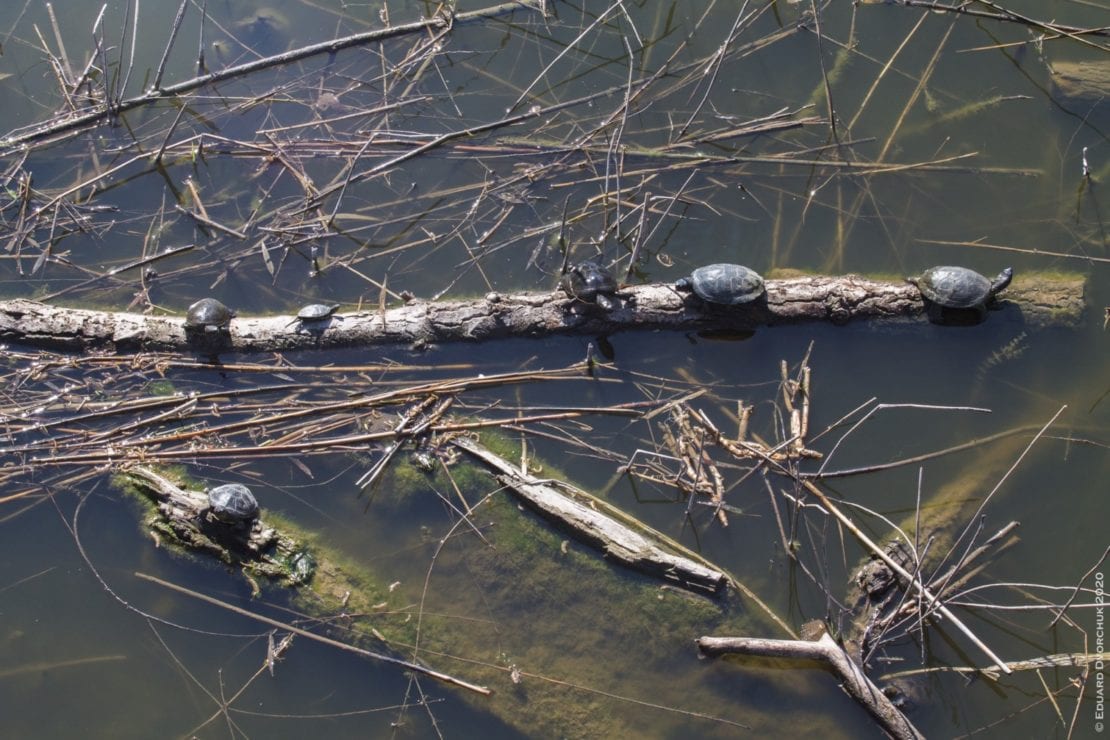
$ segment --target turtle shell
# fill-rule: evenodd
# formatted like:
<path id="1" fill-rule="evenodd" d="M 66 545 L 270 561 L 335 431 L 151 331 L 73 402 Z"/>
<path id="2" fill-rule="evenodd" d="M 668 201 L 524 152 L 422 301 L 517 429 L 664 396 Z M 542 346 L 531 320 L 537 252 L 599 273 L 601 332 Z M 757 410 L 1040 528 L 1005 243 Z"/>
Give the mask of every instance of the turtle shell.
<path id="1" fill-rule="evenodd" d="M 914 281 L 925 299 L 943 308 L 965 309 L 983 306 L 996 291 L 992 289 L 992 283 L 988 278 L 968 268 L 949 266 L 937 266 L 927 270 Z"/>
<path id="2" fill-rule="evenodd" d="M 317 568 L 317 562 L 311 553 L 307 550 L 301 550 L 292 557 L 289 562 L 289 577 L 292 583 L 297 584 L 304 584 L 311 580 Z"/>
<path id="3" fill-rule="evenodd" d="M 310 304 L 301 308 L 296 317 L 303 321 L 307 321 L 322 320 L 331 316 L 338 310 L 340 304 Z"/>
<path id="4" fill-rule="evenodd" d="M 208 491 L 208 499 L 211 511 L 218 518 L 227 521 L 248 521 L 254 519 L 259 513 L 259 504 L 249 488 L 241 484 L 233 483 L 218 486 Z"/>
<path id="5" fill-rule="evenodd" d="M 611 297 L 618 289 L 618 284 L 612 273 L 598 263 L 592 260 L 578 263 L 564 276 L 560 284 L 563 290 L 572 297 L 581 301 L 600 304 L 604 307 L 610 307 L 614 303 Z"/>
<path id="6" fill-rule="evenodd" d="M 701 299 L 709 303 L 723 305 L 738 305 L 748 303 L 757 299 L 765 294 L 765 284 L 763 278 L 753 270 L 745 266 L 725 263 L 719 263 L 696 268 L 689 277 L 678 281 L 675 286 L 679 289 L 691 290 Z"/>
<path id="7" fill-rule="evenodd" d="M 187 328 L 210 328 L 218 329 L 228 326 L 231 320 L 236 314 L 221 302 L 212 298 L 203 298 L 193 303 L 188 309 L 185 322 Z"/>

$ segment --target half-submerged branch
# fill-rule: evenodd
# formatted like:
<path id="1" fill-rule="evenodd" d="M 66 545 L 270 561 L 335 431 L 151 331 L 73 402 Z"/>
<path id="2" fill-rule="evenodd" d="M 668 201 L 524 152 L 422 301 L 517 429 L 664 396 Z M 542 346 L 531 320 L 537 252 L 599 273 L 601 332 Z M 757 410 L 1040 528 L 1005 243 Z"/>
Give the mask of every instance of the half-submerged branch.
<path id="1" fill-rule="evenodd" d="M 203 337 L 207 352 L 253 352 L 397 344 L 418 344 L 571 334 L 599 335 L 637 329 L 665 329 L 683 331 L 748 331 L 767 326 L 817 321 L 841 324 L 853 321 L 926 321 L 926 311 L 917 287 L 904 282 L 885 282 L 851 275 L 794 277 L 767 281 L 767 300 L 726 308 L 709 307 L 668 283 L 631 286 L 619 291 L 620 306 L 612 312 L 572 301 L 563 293 L 490 294 L 473 300 L 430 302 L 415 300 L 393 309 L 340 313 L 322 321 L 302 322 L 291 316 L 243 317 L 233 319 L 229 329 Z M 57 307 L 18 298 L 0 303 L 0 340 L 67 350 L 111 346 L 117 349 L 184 350 L 197 347 L 186 334 L 183 317 L 162 317 Z M 1017 321 L 1028 327 L 1073 326 L 1081 321 L 1086 305 L 1083 278 L 1039 275 L 1016 279 L 987 319 Z"/>
<path id="2" fill-rule="evenodd" d="M 717 656 L 730 653 L 755 656 L 817 661 L 827 665 L 840 677 L 844 690 L 864 707 L 879 723 L 888 735 L 899 740 L 918 740 L 923 737 L 910 722 L 868 678 L 840 646 L 826 632 L 817 641 L 794 641 L 736 637 L 701 637 L 696 641 L 700 651 L 707 656 Z"/>

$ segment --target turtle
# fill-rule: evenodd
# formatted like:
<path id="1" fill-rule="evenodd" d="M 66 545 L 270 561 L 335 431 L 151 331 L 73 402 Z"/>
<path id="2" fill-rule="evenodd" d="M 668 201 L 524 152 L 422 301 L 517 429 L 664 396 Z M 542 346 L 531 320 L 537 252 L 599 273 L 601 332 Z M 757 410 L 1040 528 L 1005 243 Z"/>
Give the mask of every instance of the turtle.
<path id="1" fill-rule="evenodd" d="M 725 263 L 716 263 L 697 268 L 689 276 L 676 281 L 675 288 L 681 291 L 691 291 L 699 298 L 709 304 L 728 306 L 740 305 L 752 302 L 765 295 L 765 284 L 763 278 L 753 270 L 741 265 Z"/>
<path id="2" fill-rule="evenodd" d="M 330 304 L 314 303 L 303 306 L 296 315 L 294 320 L 291 324 L 298 321 L 304 324 L 310 324 L 325 321 L 334 315 L 340 306 L 340 304 Z"/>
<path id="3" fill-rule="evenodd" d="M 304 584 L 311 580 L 317 568 L 317 562 L 313 555 L 306 549 L 302 549 L 289 558 L 289 581 L 295 585 Z"/>
<path id="4" fill-rule="evenodd" d="M 937 266 L 928 269 L 919 276 L 906 279 L 919 289 L 924 300 L 930 317 L 935 321 L 952 322 L 969 319 L 980 322 L 985 316 L 987 308 L 995 296 L 1009 285 L 1013 276 L 1012 268 L 1006 267 L 992 280 L 968 268 L 953 266 Z"/>
<path id="5" fill-rule="evenodd" d="M 338 310 L 340 304 L 308 304 L 300 309 L 296 317 L 303 321 L 315 321 L 322 320 L 331 316 Z"/>
<path id="6" fill-rule="evenodd" d="M 620 302 L 614 297 L 619 285 L 610 271 L 594 260 L 586 260 L 575 265 L 563 277 L 560 282 L 561 289 L 574 299 L 584 303 L 595 304 L 605 310 L 610 311 L 618 307 Z"/>
<path id="7" fill-rule="evenodd" d="M 231 320 L 237 314 L 215 298 L 203 298 L 193 303 L 188 309 L 185 321 L 185 329 L 203 333 L 214 333 L 226 329 L 229 325 Z"/>
<path id="8" fill-rule="evenodd" d="M 207 491 L 210 513 L 219 521 L 229 524 L 238 524 L 253 521 L 259 514 L 259 504 L 250 489 L 244 485 L 236 483 L 231 483 L 218 486 Z"/>

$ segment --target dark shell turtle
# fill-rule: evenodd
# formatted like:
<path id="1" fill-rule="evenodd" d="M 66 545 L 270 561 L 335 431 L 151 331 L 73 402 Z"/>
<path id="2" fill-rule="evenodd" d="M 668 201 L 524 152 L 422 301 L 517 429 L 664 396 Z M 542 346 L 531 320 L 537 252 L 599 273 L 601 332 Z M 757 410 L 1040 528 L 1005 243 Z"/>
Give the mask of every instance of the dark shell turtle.
<path id="1" fill-rule="evenodd" d="M 317 303 L 305 305 L 299 311 L 295 317 L 303 321 L 319 321 L 331 317 L 339 309 L 339 304 L 321 304 Z"/>
<path id="2" fill-rule="evenodd" d="M 917 286 L 926 302 L 929 315 L 934 321 L 962 323 L 966 320 L 979 321 L 985 316 L 987 306 L 991 303 L 995 296 L 1009 285 L 1013 276 L 1013 269 L 1008 267 L 1001 271 L 993 281 L 971 269 L 952 266 L 937 266 L 927 270 L 918 277 L 907 280 Z"/>
<path id="3" fill-rule="evenodd" d="M 236 316 L 235 312 L 214 298 L 203 298 L 193 303 L 188 309 L 185 322 L 185 329 L 208 332 L 216 332 L 227 327 L 232 319 Z"/>
<path id="4" fill-rule="evenodd" d="M 241 484 L 234 483 L 221 485 L 211 489 L 207 492 L 210 511 L 217 519 L 230 523 L 248 522 L 256 518 L 259 512 L 259 504 L 249 488 Z"/>
<path id="5" fill-rule="evenodd" d="M 619 305 L 614 295 L 618 289 L 618 284 L 614 276 L 605 268 L 595 261 L 590 260 L 581 262 L 573 266 L 560 282 L 561 289 L 574 299 L 582 302 L 596 304 L 605 310 L 613 310 Z"/>
<path id="6" fill-rule="evenodd" d="M 763 279 L 758 273 L 742 265 L 719 263 L 700 267 L 694 270 L 690 276 L 679 280 L 675 284 L 675 288 L 682 291 L 690 290 L 706 303 L 729 306 L 745 304 L 756 300 L 765 294 L 765 284 Z"/>
<path id="7" fill-rule="evenodd" d="M 1006 268 L 992 281 L 971 269 L 951 266 L 937 266 L 927 270 L 919 277 L 910 279 L 920 290 L 924 298 L 944 308 L 974 308 L 985 304 L 993 297 L 1008 286 L 1013 276 L 1012 268 Z"/>

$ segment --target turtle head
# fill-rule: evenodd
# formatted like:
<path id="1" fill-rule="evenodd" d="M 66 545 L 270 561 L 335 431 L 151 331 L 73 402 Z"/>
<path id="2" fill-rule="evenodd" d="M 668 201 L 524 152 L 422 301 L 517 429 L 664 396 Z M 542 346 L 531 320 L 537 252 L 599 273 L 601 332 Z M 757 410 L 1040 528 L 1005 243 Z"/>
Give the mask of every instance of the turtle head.
<path id="1" fill-rule="evenodd" d="M 683 277 L 676 281 L 674 285 L 674 289 L 681 291 L 692 291 L 692 283 L 689 277 Z"/>
<path id="2" fill-rule="evenodd" d="M 1007 267 L 999 273 L 993 281 L 992 280 L 990 291 L 992 296 L 995 295 L 1005 289 L 1010 283 L 1013 277 L 1013 271 L 1012 267 Z"/>

